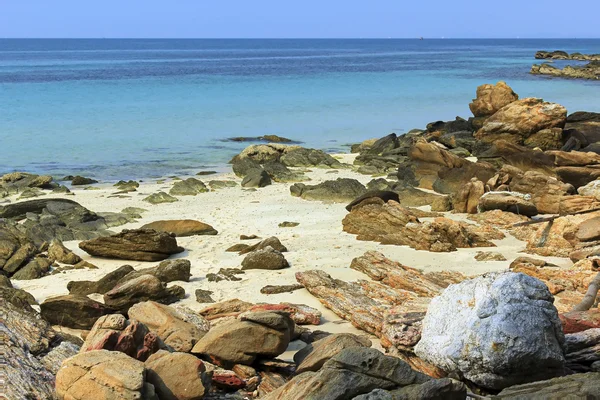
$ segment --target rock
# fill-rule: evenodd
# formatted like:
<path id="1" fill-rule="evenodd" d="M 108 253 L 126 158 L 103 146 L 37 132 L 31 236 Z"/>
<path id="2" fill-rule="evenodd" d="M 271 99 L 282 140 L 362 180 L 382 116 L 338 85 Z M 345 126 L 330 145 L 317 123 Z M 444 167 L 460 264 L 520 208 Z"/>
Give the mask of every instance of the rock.
<path id="1" fill-rule="evenodd" d="M 143 275 L 151 275 L 159 279 L 161 282 L 166 283 L 177 281 L 189 282 L 191 274 L 190 275 L 191 264 L 189 260 L 181 259 L 174 259 L 172 260 L 167 260 L 163 261 L 157 266 L 133 271 L 126 275 L 117 282 L 117 285 L 121 285 L 128 281 L 139 277 Z"/>
<path id="2" fill-rule="evenodd" d="M 78 263 L 82 261 L 80 257 L 73 253 L 72 251 L 65 247 L 61 241 L 55 238 L 50 244 L 48 250 L 48 257 L 51 262 L 57 261 L 64 264 L 68 264 L 73 265 Z"/>
<path id="3" fill-rule="evenodd" d="M 72 178 L 71 183 L 73 186 L 82 185 L 88 185 L 98 183 L 98 181 L 93 179 L 80 176 L 76 176 Z"/>
<path id="4" fill-rule="evenodd" d="M 483 140 L 492 140 L 500 134 L 505 134 L 516 135 L 517 141 L 523 140 L 535 133 L 544 129 L 555 128 L 564 128 L 566 121 L 567 112 L 564 107 L 558 104 L 545 102 L 543 100 L 534 98 L 524 98 L 510 103 L 499 110 L 485 121 L 482 128 L 475 134 L 476 138 Z"/>
<path id="5" fill-rule="evenodd" d="M 27 263 L 24 267 L 20 268 L 17 272 L 12 275 L 12 279 L 17 280 L 29 280 L 36 279 L 40 278 L 48 273 L 52 264 L 47 258 L 37 257 Z"/>
<path id="6" fill-rule="evenodd" d="M 143 199 L 143 201 L 145 201 L 149 203 L 154 205 L 164 203 L 170 203 L 178 201 L 178 199 L 164 192 L 160 191 L 160 192 L 152 194 Z"/>
<path id="7" fill-rule="evenodd" d="M 252 171 L 264 171 L 260 163 L 250 158 L 240 158 L 238 156 L 231 161 L 232 165 L 232 169 L 235 175 L 241 178 L 245 177 Z"/>
<path id="8" fill-rule="evenodd" d="M 287 252 L 288 250 L 280 241 L 278 238 L 273 236 L 266 239 L 254 245 L 245 248 L 239 251 L 240 256 L 241 255 L 260 250 L 266 249 L 268 246 L 280 252 Z"/>
<path id="9" fill-rule="evenodd" d="M 305 180 L 310 180 L 304 174 L 292 171 L 280 162 L 276 161 L 271 161 L 264 164 L 263 168 L 273 181 L 278 182 L 297 182 Z"/>
<path id="10" fill-rule="evenodd" d="M 530 200 L 531 196 L 522 194 L 517 192 L 487 192 L 479 200 L 478 208 L 482 211 L 499 210 L 508 212 L 512 212 L 519 215 L 523 215 L 531 217 L 537 215 L 538 211 L 535 205 Z"/>
<path id="11" fill-rule="evenodd" d="M 183 298 L 186 295 L 184 289 L 179 286 L 172 286 L 168 288 L 157 278 L 151 275 L 142 275 L 110 290 L 104 294 L 104 303 L 111 308 L 125 312 L 132 306 L 137 303 L 150 300 L 158 302 L 162 304 L 170 304 Z"/>
<path id="12" fill-rule="evenodd" d="M 568 115 L 567 119 L 567 123 L 565 126 L 567 136 L 576 137 L 584 151 L 594 151 L 590 149 L 594 143 L 600 141 L 600 113 L 588 112 L 579 111 Z"/>
<path id="13" fill-rule="evenodd" d="M 420 340 L 414 350 L 418 356 L 450 373 L 457 373 L 482 387 L 499 390 L 512 385 L 539 380 L 564 374 L 564 361 L 563 348 L 564 337 L 558 314 L 552 303 L 553 297 L 543 283 L 526 275 L 508 272 L 488 274 L 450 286 L 438 297 L 433 299 L 427 311 Z"/>
<path id="14" fill-rule="evenodd" d="M 246 311 L 240 314 L 242 318 L 248 313 L 270 312 L 283 313 L 287 314 L 297 325 L 320 325 L 322 313 L 315 308 L 302 304 L 283 303 L 277 304 L 265 304 L 261 303 L 252 306 Z"/>
<path id="15" fill-rule="evenodd" d="M 254 169 L 249 171 L 249 173 L 244 177 L 242 181 L 241 186 L 247 188 L 260 188 L 265 187 L 271 184 L 271 179 L 268 173 L 263 170 Z"/>
<path id="16" fill-rule="evenodd" d="M 64 295 L 46 299 L 40 306 L 42 317 L 51 324 L 78 329 L 88 329 L 92 328 L 97 319 L 105 315 L 114 313 L 116 311 L 109 305 L 105 305 L 96 301 L 92 300 L 85 296 L 77 295 Z"/>
<path id="17" fill-rule="evenodd" d="M 484 184 L 474 177 L 470 182 L 462 186 L 456 195 L 453 204 L 456 212 L 462 213 L 477 214 L 479 201 L 485 191 Z"/>
<path id="18" fill-rule="evenodd" d="M 200 289 L 196 289 L 195 294 L 197 303 L 213 303 L 215 302 L 211 296 L 213 293 L 213 291 Z"/>
<path id="19" fill-rule="evenodd" d="M 583 221 L 577 227 L 576 238 L 580 241 L 592 241 L 600 239 L 600 215 Z"/>
<path id="20" fill-rule="evenodd" d="M 154 391 L 153 387 L 145 382 L 146 371 L 143 363 L 127 356 L 122 353 L 99 350 L 79 354 L 66 360 L 61 367 L 56 377 L 56 394 L 59 400 L 80 399 L 111 399 L 120 400 L 151 399 Z"/>
<path id="21" fill-rule="evenodd" d="M 574 196 L 566 196 L 561 198 L 559 202 L 559 215 L 563 216 L 575 214 L 580 213 L 583 211 L 592 211 L 596 209 L 600 209 L 600 200 L 598 200 L 594 197 L 590 196 L 582 196 L 576 195 Z"/>
<path id="22" fill-rule="evenodd" d="M 339 168 L 343 165 L 332 156 L 320 150 L 303 148 L 298 146 L 294 147 L 289 146 L 283 153 L 280 158 L 280 161 L 285 165 L 289 167 L 310 167 L 333 168 Z"/>
<path id="23" fill-rule="evenodd" d="M 549 129 L 543 129 L 533 134 L 524 140 L 524 145 L 530 148 L 536 149 L 536 148 L 540 149 L 544 151 L 549 150 L 560 150 L 563 146 L 563 130 L 560 128 L 551 128 Z"/>
<path id="24" fill-rule="evenodd" d="M 386 203 L 391 200 L 395 201 L 399 203 L 400 199 L 398 193 L 390 191 L 370 191 L 355 199 L 346 206 L 346 211 L 351 211 L 354 206 L 359 204 L 363 201 L 367 199 L 374 198 L 378 198 L 382 200 Z"/>
<path id="25" fill-rule="evenodd" d="M 500 392 L 497 396 L 491 397 L 495 400 L 514 399 L 514 400 L 521 399 L 542 400 L 549 399 L 566 399 L 570 397 L 577 398 L 592 398 L 597 397 L 600 392 L 600 373 L 595 373 L 577 374 L 541 381 L 508 387 Z"/>
<path id="26" fill-rule="evenodd" d="M 475 117 L 486 117 L 491 116 L 504 107 L 518 99 L 518 95 L 503 81 L 499 81 L 496 85 L 488 84 L 481 85 L 477 89 L 477 98 L 473 100 L 473 102 L 469 104 L 469 108 Z"/>
<path id="27" fill-rule="evenodd" d="M 15 306 L 20 307 L 24 307 L 38 304 L 35 298 L 29 293 L 24 290 L 20 289 L 13 288 L 9 279 L 0 274 L 1 277 L 6 279 L 7 284 L 0 284 L 0 297 L 4 298 L 8 302 Z"/>
<path id="28" fill-rule="evenodd" d="M 297 222 L 295 222 L 285 221 L 278 224 L 278 227 L 286 228 L 290 228 L 295 227 L 301 224 Z"/>
<path id="29" fill-rule="evenodd" d="M 586 311 L 572 311 L 559 315 L 563 328 L 563 332 L 566 334 L 576 333 L 590 329 L 600 328 L 600 310 L 596 309 L 591 309 Z"/>
<path id="30" fill-rule="evenodd" d="M 137 229 L 135 230 L 124 230 L 120 233 L 107 237 L 103 237 L 79 243 L 79 247 L 91 255 L 100 257 L 142 261 L 159 261 L 168 258 L 170 255 L 182 252 L 184 249 L 178 246 L 174 235 L 156 231 L 151 229 Z"/>
<path id="31" fill-rule="evenodd" d="M 600 79 L 600 62 L 596 61 L 592 61 L 584 65 L 578 65 L 574 66 L 568 65 L 561 69 L 547 63 L 544 63 L 540 65 L 536 64 L 533 65 L 530 71 L 531 74 L 537 74 L 571 78 L 596 80 Z"/>
<path id="32" fill-rule="evenodd" d="M 106 275 L 98 281 L 71 281 L 67 284 L 67 288 L 72 295 L 81 295 L 86 296 L 93 293 L 98 293 L 103 294 L 114 288 L 118 281 L 131 272 L 135 270 L 130 265 L 124 265 Z"/>
<path id="33" fill-rule="evenodd" d="M 120 181 L 113 185 L 113 186 L 117 188 L 121 191 L 129 192 L 130 191 L 136 191 L 137 188 L 139 188 L 139 183 L 133 180 L 126 181 L 120 180 Z"/>
<path id="34" fill-rule="evenodd" d="M 379 199 L 369 199 L 353 207 L 351 212 L 342 221 L 344 231 L 349 233 L 356 234 L 358 240 L 370 240 L 386 244 L 407 245 L 418 250 L 425 250 L 437 252 L 454 251 L 458 248 L 479 247 L 495 247 L 486 237 L 491 232 L 483 232 L 477 227 L 462 222 L 458 222 L 445 218 L 437 218 L 432 222 L 421 223 L 413 211 L 406 208 L 393 201 L 386 203 Z M 502 238 L 502 236 L 492 232 L 489 238 Z"/>
<path id="35" fill-rule="evenodd" d="M 220 268 L 217 273 L 210 273 L 206 275 L 206 279 L 210 282 L 231 281 L 239 281 L 242 279 L 236 276 L 237 275 L 246 273 L 240 269 L 236 268 Z"/>
<path id="36" fill-rule="evenodd" d="M 176 351 L 184 352 L 188 352 L 192 349 L 196 342 L 202 338 L 208 330 L 209 326 L 202 316 L 196 314 L 194 318 L 198 321 L 196 325 L 187 321 L 185 316 L 175 308 L 151 301 L 147 301 L 138 303 L 129 308 L 128 313 L 129 318 L 140 322 L 144 324 L 153 332 L 155 332 L 162 341 Z"/>
<path id="37" fill-rule="evenodd" d="M 263 294 L 275 294 L 286 293 L 305 288 L 301 285 L 297 284 L 293 284 L 291 285 L 268 285 L 262 288 L 261 288 L 260 292 Z"/>
<path id="38" fill-rule="evenodd" d="M 583 186 L 579 187 L 577 190 L 578 193 L 583 196 L 592 196 L 598 200 L 600 200 L 600 180 L 595 180 Z"/>
<path id="39" fill-rule="evenodd" d="M 254 251 L 248 254 L 242 262 L 242 270 L 257 269 L 276 270 L 290 267 L 282 253 L 269 246 L 266 248 Z"/>
<path id="40" fill-rule="evenodd" d="M 343 178 L 339 178 L 334 181 L 326 181 L 316 185 L 295 184 L 290 187 L 290 191 L 293 196 L 302 198 L 308 200 L 330 202 L 349 202 L 364 194 L 367 190 L 361 183 L 354 179 Z"/>
<path id="41" fill-rule="evenodd" d="M 302 399 L 309 400 L 336 400 L 351 399 L 359 395 L 368 393 L 377 388 L 384 389 L 394 389 L 400 387 L 427 382 L 430 378 L 413 370 L 404 362 L 394 357 L 386 356 L 374 349 L 358 347 L 351 347 L 343 350 L 326 362 L 318 372 L 308 372 L 298 375 L 286 384 L 265 397 L 266 400 Z"/>
<path id="42" fill-rule="evenodd" d="M 209 191 L 205 184 L 199 180 L 194 178 L 187 178 L 187 179 L 180 181 L 175 182 L 169 192 L 170 195 L 175 196 L 192 196 Z"/>
<path id="43" fill-rule="evenodd" d="M 214 191 L 215 190 L 238 187 L 238 183 L 234 181 L 216 180 L 212 180 L 208 182 L 209 187 Z"/>
<path id="44" fill-rule="evenodd" d="M 294 323 L 287 315 L 268 312 L 247 314 L 239 319 L 226 321 L 210 330 L 203 338 L 198 341 L 192 350 L 192 353 L 207 355 L 221 364 L 228 363 L 250 365 L 259 357 L 276 357 L 285 351 L 290 341 L 294 328 Z"/>
<path id="45" fill-rule="evenodd" d="M 371 347 L 371 341 L 356 335 L 347 333 L 341 333 L 332 335 L 312 343 L 298 351 L 294 356 L 294 361 L 298 366 L 296 370 L 297 374 L 308 371 L 317 371 L 322 367 L 325 362 L 346 348 L 355 347 Z"/>
<path id="46" fill-rule="evenodd" d="M 202 222 L 193 220 L 185 219 L 187 220 L 164 220 L 156 221 L 143 225 L 140 229 L 151 229 L 160 232 L 174 233 L 176 237 L 183 237 L 197 235 L 216 235 L 218 232 L 211 226 Z"/>
<path id="47" fill-rule="evenodd" d="M 506 259 L 502 254 L 494 252 L 477 252 L 474 258 L 478 261 L 506 261 Z"/>
<path id="48" fill-rule="evenodd" d="M 159 351 L 151 356 L 145 363 L 147 370 L 147 381 L 154 386 L 156 393 L 161 400 L 198 400 L 203 399 L 210 387 L 210 375 L 206 373 L 206 369 L 202 361 L 192 355 L 178 352 L 174 353 L 170 353 L 166 351 Z"/>
<path id="49" fill-rule="evenodd" d="M 236 316 L 251 309 L 253 305 L 252 303 L 245 302 L 238 299 L 232 299 L 227 301 L 219 302 L 207 307 L 200 311 L 200 314 L 208 320 L 212 320 L 224 317 L 234 315 Z"/>

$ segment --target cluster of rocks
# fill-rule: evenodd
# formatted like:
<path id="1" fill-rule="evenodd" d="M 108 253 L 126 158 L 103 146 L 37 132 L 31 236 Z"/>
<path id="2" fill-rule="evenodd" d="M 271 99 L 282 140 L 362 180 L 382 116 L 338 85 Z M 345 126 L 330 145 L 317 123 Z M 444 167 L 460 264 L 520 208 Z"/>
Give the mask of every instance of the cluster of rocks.
<path id="1" fill-rule="evenodd" d="M 563 51 L 555 51 L 551 52 L 543 51 L 538 51 L 535 56 L 536 59 L 565 60 L 588 61 L 586 65 L 578 65 L 574 66 L 568 65 L 562 68 L 556 67 L 548 63 L 544 63 L 540 65 L 536 64 L 533 65 L 530 72 L 531 74 L 546 75 L 560 77 L 583 79 L 591 79 L 596 80 L 600 79 L 600 54 L 588 54 L 575 53 L 569 54 Z"/>
<path id="2" fill-rule="evenodd" d="M 535 55 L 536 60 L 537 59 L 567 60 L 590 61 L 600 61 L 600 54 L 591 54 L 589 55 L 576 52 L 570 54 L 564 51 L 538 51 Z"/>

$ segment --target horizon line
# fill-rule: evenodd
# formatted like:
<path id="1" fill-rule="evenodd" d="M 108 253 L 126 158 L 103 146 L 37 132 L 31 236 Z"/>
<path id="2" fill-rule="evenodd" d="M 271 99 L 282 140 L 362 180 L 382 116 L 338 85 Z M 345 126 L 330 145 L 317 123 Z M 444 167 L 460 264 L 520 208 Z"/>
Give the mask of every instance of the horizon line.
<path id="1" fill-rule="evenodd" d="M 423 39 L 432 40 L 517 40 L 521 39 L 530 40 L 600 40 L 600 37 L 427 37 L 415 36 L 413 37 L 313 37 L 218 37 L 0 37 L 0 40 L 89 40 L 93 39 L 102 40 L 419 40 Z"/>

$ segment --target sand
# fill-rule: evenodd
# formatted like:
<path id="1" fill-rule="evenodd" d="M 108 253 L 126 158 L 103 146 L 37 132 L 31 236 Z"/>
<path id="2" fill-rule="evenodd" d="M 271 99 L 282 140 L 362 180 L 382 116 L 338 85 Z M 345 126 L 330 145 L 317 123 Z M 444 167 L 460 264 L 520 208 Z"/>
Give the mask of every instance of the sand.
<path id="1" fill-rule="evenodd" d="M 376 243 L 356 240 L 355 236 L 342 231 L 342 220 L 347 213 L 344 204 L 329 204 L 301 199 L 290 195 L 289 188 L 292 184 L 278 183 L 253 191 L 243 189 L 239 186 L 191 196 L 179 196 L 179 202 L 155 205 L 141 201 L 147 196 L 160 190 L 168 192 L 174 180 L 168 178 L 162 185 L 152 181 L 142 182 L 137 192 L 129 193 L 127 198 L 109 197 L 118 190 L 109 183 L 94 185 L 97 190 L 72 189 L 74 195 L 48 195 L 43 198 L 58 197 L 73 199 L 94 212 L 110 212 L 119 211 L 126 207 L 140 207 L 147 210 L 137 222 L 113 228 L 115 232 L 125 229 L 137 228 L 152 221 L 166 219 L 195 219 L 209 224 L 219 231 L 218 235 L 178 238 L 178 243 L 187 250 L 172 257 L 190 259 L 192 277 L 190 282 L 171 282 L 185 288 L 187 295 L 180 303 L 198 311 L 208 305 L 195 302 L 195 289 L 211 290 L 215 301 L 237 298 L 245 301 L 274 303 L 287 302 L 307 304 L 323 312 L 322 325 L 312 328 L 332 332 L 350 332 L 366 335 L 322 306 L 320 302 L 304 289 L 278 295 L 262 295 L 259 290 L 266 285 L 296 284 L 294 274 L 299 271 L 318 269 L 343 280 L 369 279 L 366 275 L 348 268 L 352 260 L 370 250 L 375 250 L 402 264 L 427 271 L 448 270 L 459 271 L 467 275 L 476 275 L 487 272 L 505 270 L 513 259 L 526 253 L 521 253 L 526 244 L 509 235 L 503 240 L 495 241 L 496 248 L 461 249 L 450 253 L 435 253 L 414 250 L 406 246 L 383 245 Z M 251 270 L 240 276 L 242 281 L 207 282 L 205 275 L 225 267 L 239 267 L 244 256 L 224 251 L 235 243 L 254 243 L 258 240 L 240 241 L 240 234 L 250 235 L 254 234 L 262 238 L 277 236 L 290 252 L 284 254 L 292 267 L 277 271 Z M 68 293 L 67 282 L 74 280 L 95 280 L 122 265 L 128 264 L 137 269 L 153 266 L 157 263 L 102 259 L 90 256 L 78 248 L 78 242 L 72 241 L 64 244 L 85 260 L 97 266 L 97 270 L 73 270 L 28 281 L 13 281 L 14 285 L 31 293 L 40 303 L 49 297 Z M 307 172 L 312 184 L 341 177 L 354 178 L 366 184 L 373 177 L 359 174 L 348 169 L 332 170 L 314 168 Z M 474 259 L 476 252 L 489 250 L 503 254 L 508 261 L 479 262 Z M 211 180 L 241 180 L 232 173 L 195 177 L 207 183 Z M 570 265 L 570 260 L 550 257 L 546 260 L 564 266 Z M 277 225 L 284 221 L 299 222 L 299 227 L 281 228 Z M 344 162 L 352 163 L 354 155 L 336 155 Z M 466 220 L 464 215 L 446 213 L 448 217 L 459 220 Z M 286 358 L 300 345 L 292 343 Z M 102 300 L 102 296 L 94 295 L 95 300 Z"/>

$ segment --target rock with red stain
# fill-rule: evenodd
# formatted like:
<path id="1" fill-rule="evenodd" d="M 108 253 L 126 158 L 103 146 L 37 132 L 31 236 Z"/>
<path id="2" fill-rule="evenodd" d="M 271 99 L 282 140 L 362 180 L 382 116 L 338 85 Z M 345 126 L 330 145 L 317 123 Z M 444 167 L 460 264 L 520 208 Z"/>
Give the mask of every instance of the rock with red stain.
<path id="1" fill-rule="evenodd" d="M 232 390 L 232 391 L 244 388 L 246 386 L 246 382 L 235 374 L 234 372 L 225 370 L 213 371 L 212 382 L 216 387 L 227 390 Z"/>
<path id="2" fill-rule="evenodd" d="M 595 328 L 600 328 L 600 309 L 592 309 L 585 311 L 573 311 L 559 315 L 561 321 L 563 326 L 563 330 L 565 334 L 575 333 Z"/>

